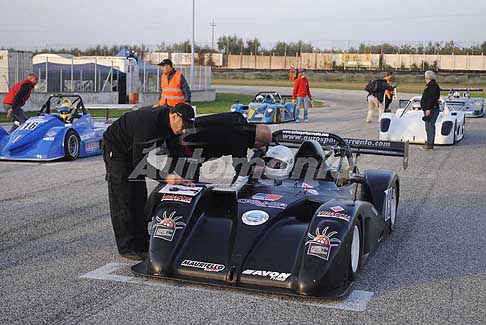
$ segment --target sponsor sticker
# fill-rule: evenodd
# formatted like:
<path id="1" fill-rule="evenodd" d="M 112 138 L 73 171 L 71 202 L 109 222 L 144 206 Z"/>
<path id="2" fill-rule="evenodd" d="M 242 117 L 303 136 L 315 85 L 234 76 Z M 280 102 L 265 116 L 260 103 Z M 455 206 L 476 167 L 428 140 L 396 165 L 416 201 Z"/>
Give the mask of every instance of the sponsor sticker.
<path id="1" fill-rule="evenodd" d="M 181 266 L 196 268 L 202 269 L 207 272 L 219 272 L 225 269 L 225 266 L 221 264 L 210 263 L 191 260 L 184 260 L 181 264 Z"/>
<path id="2" fill-rule="evenodd" d="M 86 151 L 92 151 L 99 150 L 100 148 L 100 143 L 97 141 L 93 142 L 86 143 L 85 148 Z"/>
<path id="3" fill-rule="evenodd" d="M 274 194 L 260 193 L 258 193 L 254 195 L 253 194 L 252 199 L 258 200 L 269 201 L 276 201 L 280 200 L 283 196 L 282 195 Z"/>
<path id="4" fill-rule="evenodd" d="M 256 226 L 264 224 L 269 219 L 269 215 L 265 211 L 257 210 L 246 211 L 242 216 L 242 220 L 244 224 L 251 226 Z"/>
<path id="5" fill-rule="evenodd" d="M 177 202 L 188 203 L 188 204 L 192 202 L 192 198 L 191 196 L 172 194 L 164 194 L 162 197 L 161 201 L 173 201 Z"/>
<path id="6" fill-rule="evenodd" d="M 314 195 L 319 195 L 319 192 L 310 185 L 306 183 L 304 183 L 303 182 L 302 187 L 304 190 L 304 192 Z"/>
<path id="7" fill-rule="evenodd" d="M 351 220 L 351 216 L 343 213 L 328 211 L 319 211 L 317 215 L 319 217 L 327 217 L 340 219 L 348 222 Z"/>
<path id="8" fill-rule="evenodd" d="M 183 216 L 177 216 L 175 211 L 171 212 L 167 217 L 167 211 L 164 211 L 162 217 L 162 218 L 156 216 L 157 223 L 152 226 L 153 230 L 152 235 L 153 237 L 162 239 L 168 241 L 172 241 L 177 230 L 178 229 L 183 229 L 186 224 L 180 220 Z"/>
<path id="9" fill-rule="evenodd" d="M 288 204 L 284 203 L 269 201 L 265 201 L 250 199 L 239 199 L 238 202 L 240 203 L 249 204 L 264 208 L 269 208 L 284 209 L 288 206 L 286 205 Z"/>
<path id="10" fill-rule="evenodd" d="M 323 259 L 327 261 L 329 258 L 331 250 L 331 247 L 335 246 L 339 246 L 341 242 L 338 238 L 331 238 L 338 233 L 336 231 L 332 231 L 328 233 L 329 227 L 325 227 L 321 233 L 317 227 L 315 235 L 308 233 L 309 240 L 304 244 L 308 246 L 307 255 L 314 256 Z"/>
<path id="11" fill-rule="evenodd" d="M 168 184 L 161 189 L 160 189 L 159 193 L 164 194 L 174 194 L 188 196 L 194 196 L 198 195 L 203 188 L 204 187 L 190 187 L 179 185 L 170 185 Z"/>
<path id="12" fill-rule="evenodd" d="M 270 278 L 271 280 L 278 281 L 286 281 L 287 279 L 291 274 L 292 273 L 285 273 L 270 271 L 258 270 L 254 270 L 248 269 L 244 271 L 243 270 L 242 274 L 255 276 L 266 277 Z"/>
<path id="13" fill-rule="evenodd" d="M 343 207 L 339 206 L 333 206 L 335 207 L 331 207 L 330 209 L 335 212 L 340 212 L 345 210 Z"/>

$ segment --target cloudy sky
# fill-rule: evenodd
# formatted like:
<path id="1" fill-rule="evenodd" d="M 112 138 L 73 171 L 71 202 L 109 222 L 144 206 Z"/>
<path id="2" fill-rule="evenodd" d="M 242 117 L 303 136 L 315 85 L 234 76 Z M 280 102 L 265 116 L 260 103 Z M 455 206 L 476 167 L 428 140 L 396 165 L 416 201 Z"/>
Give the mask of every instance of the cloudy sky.
<path id="1" fill-rule="evenodd" d="M 246 39 L 257 37 L 267 46 L 279 40 L 288 41 L 306 40 L 320 47 L 342 47 L 357 41 L 385 41 L 402 42 L 454 40 L 465 45 L 486 39 L 486 0 L 387 0 L 258 0 L 196 0 L 196 42 L 210 45 L 211 39 L 210 21 L 215 19 L 215 38 L 225 34 L 235 34 Z M 182 41 L 191 38 L 192 0 L 147 0 L 139 1 L 117 0 L 20 0 L 16 1 L 0 0 L 0 46 L 10 46 L 19 48 L 40 47 L 79 46 L 84 47 L 99 44 L 144 44 L 154 45 L 164 42 L 169 43 Z"/>

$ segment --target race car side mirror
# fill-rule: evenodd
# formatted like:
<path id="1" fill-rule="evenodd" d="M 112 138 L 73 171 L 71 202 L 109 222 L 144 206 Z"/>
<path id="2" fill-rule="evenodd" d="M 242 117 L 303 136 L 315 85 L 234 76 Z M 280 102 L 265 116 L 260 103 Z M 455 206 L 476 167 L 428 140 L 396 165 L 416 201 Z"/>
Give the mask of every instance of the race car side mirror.
<path id="1" fill-rule="evenodd" d="M 351 173 L 350 177 L 350 181 L 353 183 L 364 184 L 366 181 L 366 175 L 362 174 L 355 173 Z"/>

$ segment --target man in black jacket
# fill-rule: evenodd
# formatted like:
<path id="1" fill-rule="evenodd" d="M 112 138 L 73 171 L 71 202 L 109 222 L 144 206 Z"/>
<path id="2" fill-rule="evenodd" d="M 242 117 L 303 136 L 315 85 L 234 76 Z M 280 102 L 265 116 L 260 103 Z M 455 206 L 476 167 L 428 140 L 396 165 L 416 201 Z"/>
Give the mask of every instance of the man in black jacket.
<path id="1" fill-rule="evenodd" d="M 383 103 L 385 95 L 385 90 L 392 91 L 396 88 L 391 85 L 389 85 L 387 79 L 379 79 L 373 81 L 376 82 L 376 89 L 373 93 L 369 92 L 367 99 L 368 103 L 368 111 L 366 121 L 367 123 L 371 123 L 372 116 L 375 109 L 377 109 L 379 112 L 378 120 L 380 120 L 382 115 L 384 111 Z M 393 74 L 391 72 L 387 72 L 385 78 L 392 78 Z"/>
<path id="2" fill-rule="evenodd" d="M 108 188 L 110 211 L 116 242 L 120 255 L 133 260 L 142 260 L 148 249 L 147 219 L 144 214 L 144 209 L 147 199 L 147 192 L 144 174 L 137 173 L 139 165 L 143 160 L 150 149 L 165 143 L 171 157 L 183 157 L 184 153 L 179 138 L 185 131 L 193 127 L 194 111 L 190 105 L 179 103 L 175 107 L 145 108 L 125 114 L 111 125 L 104 134 L 104 159 L 106 167 L 106 179 L 108 183 Z M 180 176 L 173 174 L 165 177 L 166 182 L 176 184 L 182 181 Z"/>
<path id="3" fill-rule="evenodd" d="M 258 149 L 267 146 L 272 140 L 271 130 L 268 126 L 260 124 L 249 124 L 242 114 L 235 112 L 229 112 L 199 117 L 195 120 L 196 133 L 187 136 L 183 139 L 192 146 L 193 150 L 202 149 L 202 161 L 206 161 L 228 155 L 232 155 L 235 174 L 233 179 L 233 183 L 237 181 L 240 183 L 248 181 L 249 167 L 247 159 L 248 149 Z"/>
<path id="4" fill-rule="evenodd" d="M 440 89 L 439 85 L 436 81 L 435 73 L 432 71 L 425 71 L 425 78 L 426 86 L 421 99 L 421 107 L 424 113 L 424 115 L 422 119 L 425 123 L 425 129 L 427 136 L 427 142 L 420 148 L 423 150 L 431 150 L 434 146 L 436 129 L 435 125 L 440 111 L 439 109 Z"/>

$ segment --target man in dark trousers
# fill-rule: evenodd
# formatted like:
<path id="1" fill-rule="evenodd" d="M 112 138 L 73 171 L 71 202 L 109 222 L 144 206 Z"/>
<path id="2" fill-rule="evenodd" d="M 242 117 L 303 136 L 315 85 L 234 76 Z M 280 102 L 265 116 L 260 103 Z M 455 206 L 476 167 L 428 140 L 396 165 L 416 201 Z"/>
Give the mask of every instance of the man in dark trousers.
<path id="1" fill-rule="evenodd" d="M 427 137 L 427 142 L 420 149 L 427 151 L 433 149 L 435 141 L 436 126 L 435 126 L 438 116 L 440 112 L 439 107 L 440 91 L 440 87 L 436 81 L 436 77 L 434 71 L 425 71 L 425 78 L 426 86 L 421 99 L 421 107 L 424 113 L 424 115 L 422 119 L 425 123 L 425 129 Z"/>
<path id="2" fill-rule="evenodd" d="M 202 157 L 203 161 L 214 159 L 227 155 L 231 155 L 233 159 L 233 166 L 235 170 L 235 175 L 232 182 L 245 183 L 248 179 L 248 172 L 247 157 L 248 149 L 259 149 L 267 146 L 272 140 L 271 130 L 268 126 L 261 124 L 249 124 L 242 114 L 234 112 L 223 113 L 210 115 L 196 118 L 195 122 L 196 132 L 185 137 L 184 141 L 191 145 L 194 150 L 202 149 Z"/>
<path id="3" fill-rule="evenodd" d="M 3 101 L 4 108 L 7 112 L 7 118 L 11 118 L 13 125 L 10 131 L 12 132 L 28 119 L 22 108 L 30 97 L 31 92 L 35 87 L 38 82 L 38 76 L 34 73 L 30 73 L 26 79 L 19 82 L 14 85 L 9 91 L 5 97 Z"/>
<path id="4" fill-rule="evenodd" d="M 147 217 L 143 214 L 147 198 L 145 175 L 131 175 L 143 159 L 148 151 L 158 145 L 165 144 L 171 157 L 180 157 L 184 156 L 179 137 L 186 131 L 193 127 L 194 111 L 190 105 L 179 103 L 175 107 L 145 108 L 125 114 L 111 125 L 104 134 L 104 159 L 106 167 L 106 178 L 108 185 L 110 211 L 116 242 L 120 255 L 133 260 L 143 260 L 148 249 Z M 173 174 L 164 178 L 168 183 L 177 184 L 182 182 L 181 176 Z"/>

